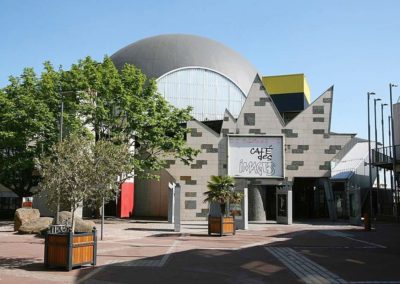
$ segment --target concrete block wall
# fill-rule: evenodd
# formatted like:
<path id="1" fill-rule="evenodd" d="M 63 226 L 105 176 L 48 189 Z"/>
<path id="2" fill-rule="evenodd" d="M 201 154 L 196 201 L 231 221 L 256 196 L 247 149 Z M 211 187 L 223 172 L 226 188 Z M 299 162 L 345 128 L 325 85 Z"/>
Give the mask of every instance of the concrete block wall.
<path id="1" fill-rule="evenodd" d="M 273 135 L 280 134 L 280 131 L 284 125 L 283 121 L 270 96 L 266 93 L 265 88 L 260 79 L 257 75 L 251 87 L 247 98 L 244 104 L 237 120 L 237 124 L 236 128 L 240 130 L 240 134 L 262 134 Z"/>
<path id="2" fill-rule="evenodd" d="M 181 186 L 181 196 L 182 220 L 193 220 L 206 218 L 208 211 L 208 204 L 203 202 L 205 197 L 203 193 L 207 190 L 207 183 L 210 179 L 210 175 L 217 175 L 219 170 L 219 143 L 221 139 L 220 135 L 205 125 L 197 121 L 189 121 L 186 126 L 191 130 L 187 136 L 187 143 L 192 147 L 201 151 L 192 164 L 188 166 L 177 160 L 174 164 L 170 164 L 168 171 Z"/>
<path id="3" fill-rule="evenodd" d="M 171 158 L 167 158 L 167 170 L 171 177 L 181 184 L 182 190 L 181 206 L 182 210 L 182 220 L 197 220 L 206 218 L 208 211 L 208 204 L 204 203 L 204 193 L 207 189 L 207 183 L 212 175 L 227 175 L 227 134 L 266 135 L 274 135 L 279 134 L 284 135 L 285 165 L 285 174 L 291 181 L 295 177 L 330 177 L 330 161 L 350 140 L 355 135 L 349 134 L 340 134 L 330 133 L 330 126 L 332 106 L 333 88 L 328 89 L 307 108 L 285 126 L 270 97 L 266 92 L 258 75 L 251 88 L 245 103 L 237 120 L 226 110 L 220 133 L 217 133 L 199 121 L 189 121 L 186 126 L 191 130 L 187 136 L 187 142 L 189 146 L 201 150 L 194 163 L 189 166 Z M 279 180 L 260 180 L 259 184 L 270 183 L 277 184 Z"/>
<path id="4" fill-rule="evenodd" d="M 295 177 L 330 177 L 330 162 L 335 155 L 349 142 L 354 135 L 350 134 L 332 134 L 330 131 L 330 126 L 332 109 L 333 87 L 331 87 L 318 98 L 302 112 L 286 125 L 281 131 L 285 136 L 285 150 L 286 176 L 291 180 Z"/>
<path id="5" fill-rule="evenodd" d="M 227 175 L 227 135 L 231 134 L 235 134 L 239 133 L 239 129 L 237 127 L 237 121 L 231 114 L 228 110 L 225 110 L 224 117 L 221 129 L 220 137 L 221 137 L 219 144 L 219 153 L 218 157 L 219 161 L 219 166 L 218 175 Z"/>

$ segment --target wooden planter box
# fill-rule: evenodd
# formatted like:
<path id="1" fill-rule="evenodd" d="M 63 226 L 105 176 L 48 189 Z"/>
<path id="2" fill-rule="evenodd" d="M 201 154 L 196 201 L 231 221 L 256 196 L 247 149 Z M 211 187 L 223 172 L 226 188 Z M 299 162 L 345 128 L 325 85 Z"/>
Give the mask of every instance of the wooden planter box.
<path id="1" fill-rule="evenodd" d="M 231 234 L 235 235 L 235 221 L 234 216 L 225 217 L 223 216 L 217 217 L 219 216 L 210 216 L 209 214 L 208 219 L 208 235 L 214 234 L 218 234 L 221 236 L 225 234 Z"/>
<path id="2" fill-rule="evenodd" d="M 44 262 L 46 267 L 57 267 L 64 268 L 68 271 L 75 267 L 87 264 L 96 265 L 97 245 L 96 229 L 89 233 L 78 233 L 72 234 L 72 232 L 62 233 L 48 233 L 45 237 L 45 243 Z"/>

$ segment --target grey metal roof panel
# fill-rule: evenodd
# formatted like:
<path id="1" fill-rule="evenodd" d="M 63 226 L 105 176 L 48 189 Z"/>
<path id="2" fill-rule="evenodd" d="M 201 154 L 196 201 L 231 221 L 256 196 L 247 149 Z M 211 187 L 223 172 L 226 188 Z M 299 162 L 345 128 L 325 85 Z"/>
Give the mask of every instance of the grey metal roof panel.
<path id="1" fill-rule="evenodd" d="M 202 67 L 216 71 L 229 78 L 247 95 L 253 81 L 257 73 L 256 69 L 244 58 L 240 54 L 220 43 L 200 36 L 181 34 L 170 34 L 156 36 L 144 39 L 131 44 L 121 49 L 110 57 L 118 69 L 121 69 L 125 63 L 130 63 L 141 69 L 149 78 L 159 78 L 167 73 L 180 68 L 191 67 Z"/>

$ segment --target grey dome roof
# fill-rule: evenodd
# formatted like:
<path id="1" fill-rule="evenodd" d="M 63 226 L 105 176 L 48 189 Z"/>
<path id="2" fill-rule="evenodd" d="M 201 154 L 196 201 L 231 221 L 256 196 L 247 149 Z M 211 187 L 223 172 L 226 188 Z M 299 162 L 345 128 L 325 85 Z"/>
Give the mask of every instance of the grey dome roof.
<path id="1" fill-rule="evenodd" d="M 143 39 L 127 46 L 121 49 L 110 57 L 118 69 L 121 69 L 125 63 L 130 63 L 141 69 L 149 78 L 158 78 L 167 73 L 176 69 L 187 67 L 202 67 L 216 71 L 224 75 L 230 79 L 247 95 L 253 81 L 257 73 L 256 69 L 245 59 L 238 53 L 218 42 L 199 36 L 179 34 L 173 34 L 169 35 L 161 35 Z"/>

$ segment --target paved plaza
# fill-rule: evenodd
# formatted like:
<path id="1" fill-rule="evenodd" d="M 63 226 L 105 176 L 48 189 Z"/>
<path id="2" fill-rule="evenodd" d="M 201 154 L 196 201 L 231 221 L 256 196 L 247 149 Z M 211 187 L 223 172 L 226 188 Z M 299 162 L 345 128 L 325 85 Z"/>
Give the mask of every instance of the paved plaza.
<path id="1" fill-rule="evenodd" d="M 400 283 L 400 224 L 374 224 L 375 230 L 366 233 L 363 228 L 339 223 L 308 222 L 289 225 L 265 224 L 250 224 L 247 231 L 239 231 L 233 236 L 207 236 L 207 222 L 184 222 L 180 233 L 173 232 L 173 225 L 162 221 L 124 220 L 108 219 L 105 225 L 104 238 L 101 242 L 99 233 L 97 266 L 75 269 L 69 272 L 52 269 L 46 270 L 43 263 L 44 239 L 33 235 L 22 235 L 12 232 L 12 222 L 0 222 L 0 283 Z"/>

